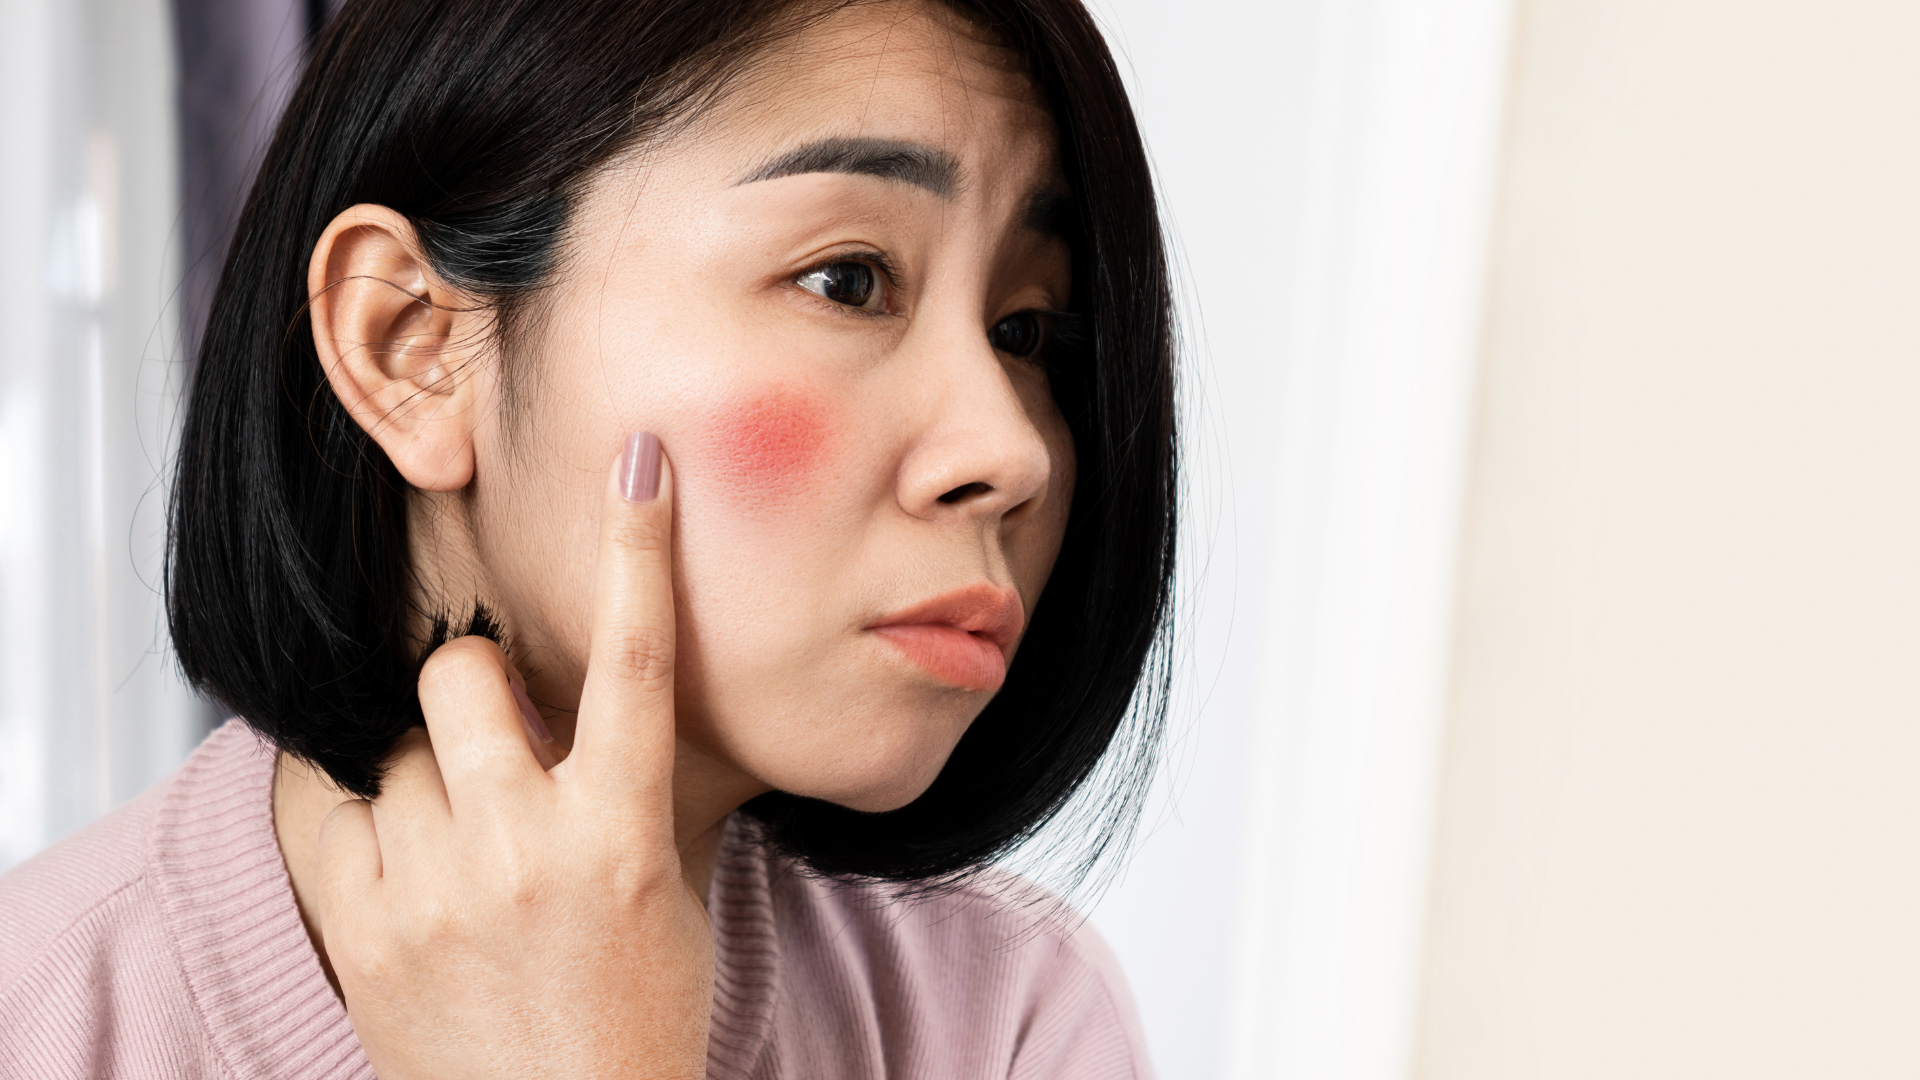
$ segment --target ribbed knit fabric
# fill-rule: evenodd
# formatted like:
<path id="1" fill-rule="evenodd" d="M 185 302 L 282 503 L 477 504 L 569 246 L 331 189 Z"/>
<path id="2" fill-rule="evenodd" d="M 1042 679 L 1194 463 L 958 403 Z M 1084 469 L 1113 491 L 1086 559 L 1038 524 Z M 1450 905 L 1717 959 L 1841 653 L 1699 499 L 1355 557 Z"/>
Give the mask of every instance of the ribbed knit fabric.
<path id="1" fill-rule="evenodd" d="M 128 805 L 0 878 L 0 1077 L 214 1078 L 292 1080 L 374 1077 L 341 1003 L 327 983 L 298 913 L 272 826 L 273 749 L 239 720 L 214 733 L 179 771 Z M 1001 876 L 927 899 L 899 900 L 880 888 L 832 883 L 800 874 L 729 827 L 709 896 L 717 954 L 708 1072 L 714 1080 L 1046 1078 L 1089 1080 L 1150 1077 L 1129 996 L 1116 967 L 1096 935 L 1017 879 Z"/>

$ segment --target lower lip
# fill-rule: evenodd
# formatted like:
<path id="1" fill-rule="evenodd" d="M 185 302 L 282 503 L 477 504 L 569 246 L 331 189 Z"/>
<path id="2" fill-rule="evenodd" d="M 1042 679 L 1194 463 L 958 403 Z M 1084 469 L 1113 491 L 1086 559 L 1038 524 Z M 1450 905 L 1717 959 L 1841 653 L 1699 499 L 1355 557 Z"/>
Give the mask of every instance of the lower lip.
<path id="1" fill-rule="evenodd" d="M 951 626 L 939 624 L 908 624 L 876 627 L 872 631 L 889 642 L 911 661 L 940 680 L 963 690 L 991 692 L 1001 687 L 1006 673 L 1006 661 L 998 646 L 983 638 Z"/>

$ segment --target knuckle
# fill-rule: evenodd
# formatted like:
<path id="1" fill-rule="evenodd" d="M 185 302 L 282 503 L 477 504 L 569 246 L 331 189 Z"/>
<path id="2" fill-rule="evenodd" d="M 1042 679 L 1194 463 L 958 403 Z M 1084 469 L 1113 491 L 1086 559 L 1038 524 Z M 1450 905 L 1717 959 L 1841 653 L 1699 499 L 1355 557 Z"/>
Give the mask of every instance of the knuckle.
<path id="1" fill-rule="evenodd" d="M 411 911 L 406 938 L 429 954 L 450 950 L 464 938 L 466 926 L 461 908 L 438 895 L 419 899 Z"/>
<path id="2" fill-rule="evenodd" d="M 674 649 L 670 636 L 653 630 L 642 628 L 626 628 L 609 631 L 603 644 L 600 659 L 614 677 L 648 690 L 662 689 L 671 682 L 674 664 Z"/>
<path id="3" fill-rule="evenodd" d="M 547 876 L 526 859 L 509 856 L 496 868 L 495 883 L 499 901 L 510 912 L 526 912 L 539 906 L 547 893 Z"/>
<path id="4" fill-rule="evenodd" d="M 332 941 L 328 942 L 328 951 L 337 966 L 350 965 L 363 981 L 376 985 L 392 982 L 398 973 L 405 971 L 408 965 L 400 949 L 389 935 L 372 935 L 361 937 L 351 943 Z"/>
<path id="5" fill-rule="evenodd" d="M 490 842 L 483 841 L 480 846 L 486 868 L 487 896 L 492 897 L 513 897 L 527 891 L 531 882 L 539 875 L 541 858 L 532 846 L 518 836 L 495 836 Z"/>
<path id="6" fill-rule="evenodd" d="M 456 749 L 448 752 L 443 760 L 449 762 L 449 768 L 458 768 L 463 775 L 486 778 L 489 782 L 502 786 L 472 793 L 491 810 L 507 810 L 506 802 L 520 790 L 514 782 L 515 770 L 524 752 L 524 743 L 511 743 L 493 739 L 460 740 Z"/>

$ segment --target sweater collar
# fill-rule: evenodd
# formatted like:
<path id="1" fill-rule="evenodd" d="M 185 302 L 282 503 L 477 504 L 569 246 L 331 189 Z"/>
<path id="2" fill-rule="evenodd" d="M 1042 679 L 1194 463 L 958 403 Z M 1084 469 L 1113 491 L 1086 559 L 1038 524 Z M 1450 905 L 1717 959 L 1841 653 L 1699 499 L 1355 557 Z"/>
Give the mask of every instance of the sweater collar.
<path id="1" fill-rule="evenodd" d="M 275 756 L 272 746 L 240 720 L 231 720 L 206 740 L 171 781 L 154 824 L 152 876 L 162 917 L 213 1046 L 238 1080 L 299 1077 L 373 1080 L 374 1074 L 353 1031 L 345 1009 L 327 981 L 298 911 L 272 823 L 272 796 Z"/>

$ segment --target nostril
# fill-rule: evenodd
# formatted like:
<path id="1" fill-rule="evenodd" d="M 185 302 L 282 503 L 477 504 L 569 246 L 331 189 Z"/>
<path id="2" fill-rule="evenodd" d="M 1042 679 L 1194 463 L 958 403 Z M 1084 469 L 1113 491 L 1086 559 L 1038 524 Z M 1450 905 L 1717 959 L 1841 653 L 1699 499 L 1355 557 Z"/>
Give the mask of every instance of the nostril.
<path id="1" fill-rule="evenodd" d="M 978 495 L 983 495 L 992 491 L 994 487 L 983 482 L 972 482 L 955 488 L 939 496 L 938 501 L 945 504 L 955 504 Z"/>

